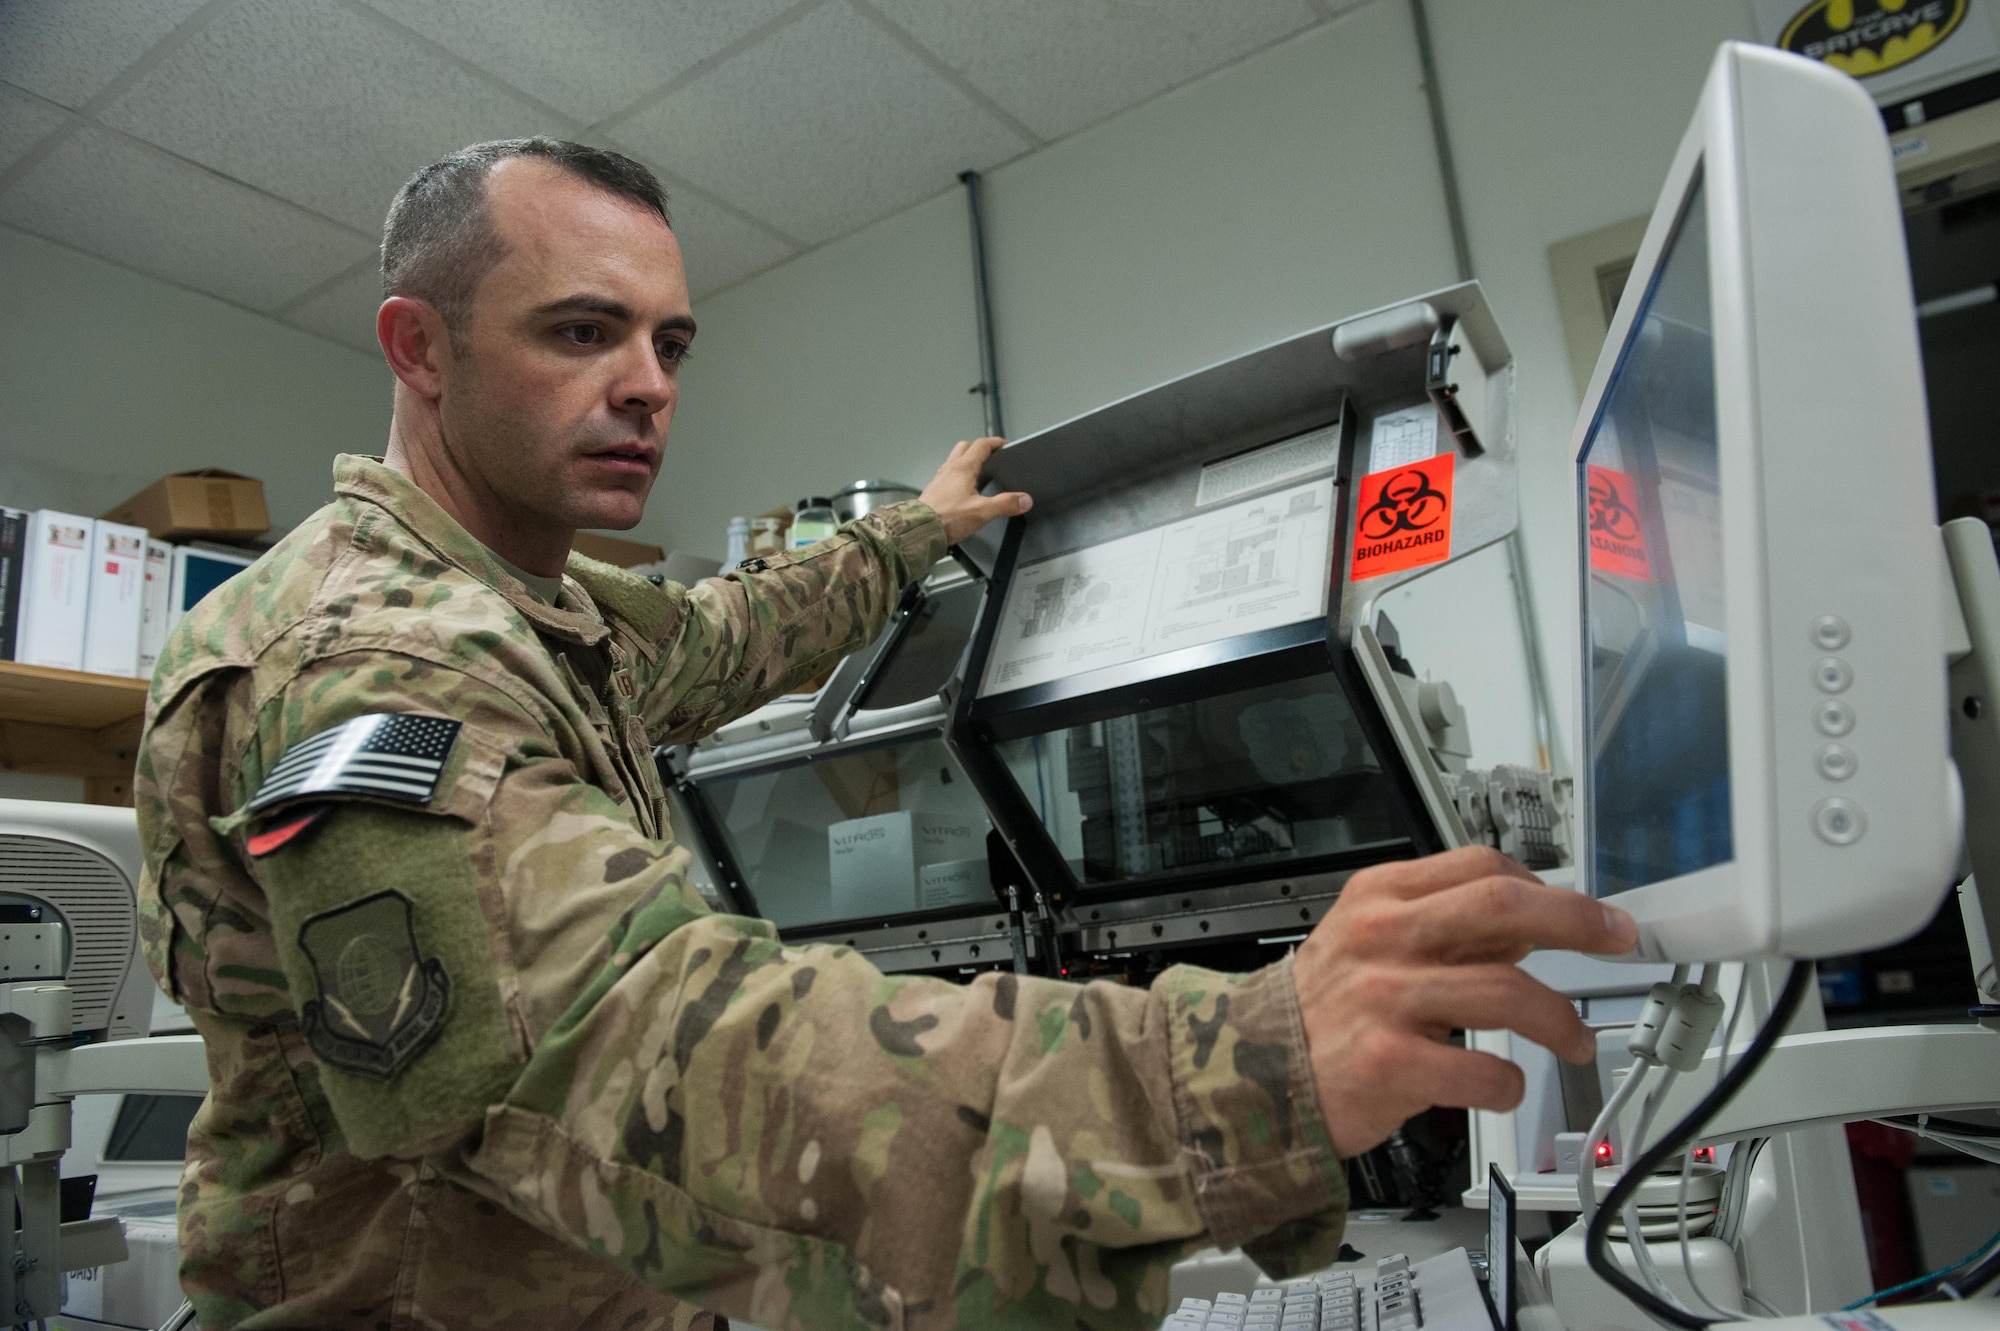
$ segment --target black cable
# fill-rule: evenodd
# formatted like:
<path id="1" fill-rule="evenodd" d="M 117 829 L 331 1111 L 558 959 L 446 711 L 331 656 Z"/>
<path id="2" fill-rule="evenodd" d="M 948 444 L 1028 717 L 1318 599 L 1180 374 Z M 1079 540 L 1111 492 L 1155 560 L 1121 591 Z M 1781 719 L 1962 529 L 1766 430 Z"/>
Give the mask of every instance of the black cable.
<path id="1" fill-rule="evenodd" d="M 1610 1226 L 1628 1198 L 1667 1160 L 1675 1157 L 1700 1128 L 1714 1117 L 1758 1069 L 1795 1013 L 1816 971 L 1811 961 L 1794 961 L 1786 983 L 1767 1019 L 1741 1057 L 1701 1101 L 1625 1171 L 1599 1205 L 1586 1234 L 1586 1258 L 1598 1276 L 1656 1319 L 1671 1325 L 1698 1331 L 1713 1324 L 1713 1319 L 1700 1317 L 1669 1304 L 1628 1275 L 1608 1252 Z M 1644 1243 L 1643 1235 L 1627 1235 L 1628 1243 Z"/>

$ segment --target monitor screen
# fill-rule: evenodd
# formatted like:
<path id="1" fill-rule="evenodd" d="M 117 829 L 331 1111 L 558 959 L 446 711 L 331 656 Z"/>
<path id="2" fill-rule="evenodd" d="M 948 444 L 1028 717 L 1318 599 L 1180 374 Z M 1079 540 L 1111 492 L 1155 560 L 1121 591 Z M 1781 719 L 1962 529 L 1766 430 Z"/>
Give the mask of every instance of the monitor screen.
<path id="1" fill-rule="evenodd" d="M 1497 1331 L 1515 1331 L 1517 1320 L 1513 1259 L 1517 1238 L 1517 1204 L 1514 1190 L 1497 1165 L 1489 1165 L 1488 1195 L 1487 1290 Z"/>
<path id="2" fill-rule="evenodd" d="M 1158 884 L 1157 891 L 1177 888 L 1182 879 L 1256 866 L 1277 874 L 1322 857 L 1368 852 L 1381 859 L 1407 845 L 1412 835 L 1385 771 L 1333 674 L 1324 674 L 1150 709 L 1001 742 L 999 755 L 1081 887 L 1087 889 Z"/>
<path id="3" fill-rule="evenodd" d="M 1601 397 L 1579 460 L 1579 502 L 1584 550 L 1583 605 L 1587 648 L 1585 757 L 1589 783 L 1586 882 L 1600 898 L 1692 873 L 1733 859 L 1719 465 L 1704 189 L 1697 175 Z"/>

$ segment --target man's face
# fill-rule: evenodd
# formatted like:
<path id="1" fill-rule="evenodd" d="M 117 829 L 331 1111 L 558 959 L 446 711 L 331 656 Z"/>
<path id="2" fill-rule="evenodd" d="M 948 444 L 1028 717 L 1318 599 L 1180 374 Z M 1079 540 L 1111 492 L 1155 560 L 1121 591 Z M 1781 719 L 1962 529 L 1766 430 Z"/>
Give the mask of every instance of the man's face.
<path id="1" fill-rule="evenodd" d="M 463 474 L 490 494 L 512 527 L 628 529 L 639 521 L 658 468 L 678 393 L 678 371 L 694 332 L 679 246 L 670 228 L 646 208 L 588 184 L 545 162 L 520 157 L 499 163 L 487 178 L 488 206 L 506 255 L 480 280 L 456 345 L 447 354 L 439 411 L 444 445 Z"/>

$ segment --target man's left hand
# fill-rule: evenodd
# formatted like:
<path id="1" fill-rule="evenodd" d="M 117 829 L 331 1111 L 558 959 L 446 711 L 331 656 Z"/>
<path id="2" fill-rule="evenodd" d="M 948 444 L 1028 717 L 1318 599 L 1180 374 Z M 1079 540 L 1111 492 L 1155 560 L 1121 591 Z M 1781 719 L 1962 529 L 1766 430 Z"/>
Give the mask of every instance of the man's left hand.
<path id="1" fill-rule="evenodd" d="M 980 475 L 986 461 L 1007 442 L 999 437 L 984 437 L 976 440 L 958 442 L 919 498 L 935 511 L 945 526 L 948 541 L 954 544 L 974 534 L 993 520 L 1025 513 L 1032 506 L 1031 496 L 1021 492 L 1008 492 L 988 497 L 979 493 Z"/>

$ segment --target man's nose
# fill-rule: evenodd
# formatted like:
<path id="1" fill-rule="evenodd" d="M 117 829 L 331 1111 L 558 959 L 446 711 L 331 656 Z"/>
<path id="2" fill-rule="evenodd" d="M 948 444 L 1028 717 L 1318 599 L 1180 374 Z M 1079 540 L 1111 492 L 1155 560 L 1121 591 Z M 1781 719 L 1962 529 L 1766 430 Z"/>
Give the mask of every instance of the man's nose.
<path id="1" fill-rule="evenodd" d="M 649 341 L 636 345 L 620 358 L 619 374 L 612 387 L 611 398 L 613 409 L 637 415 L 652 415 L 666 408 L 674 398 L 674 380 L 661 362 L 657 351 Z"/>

